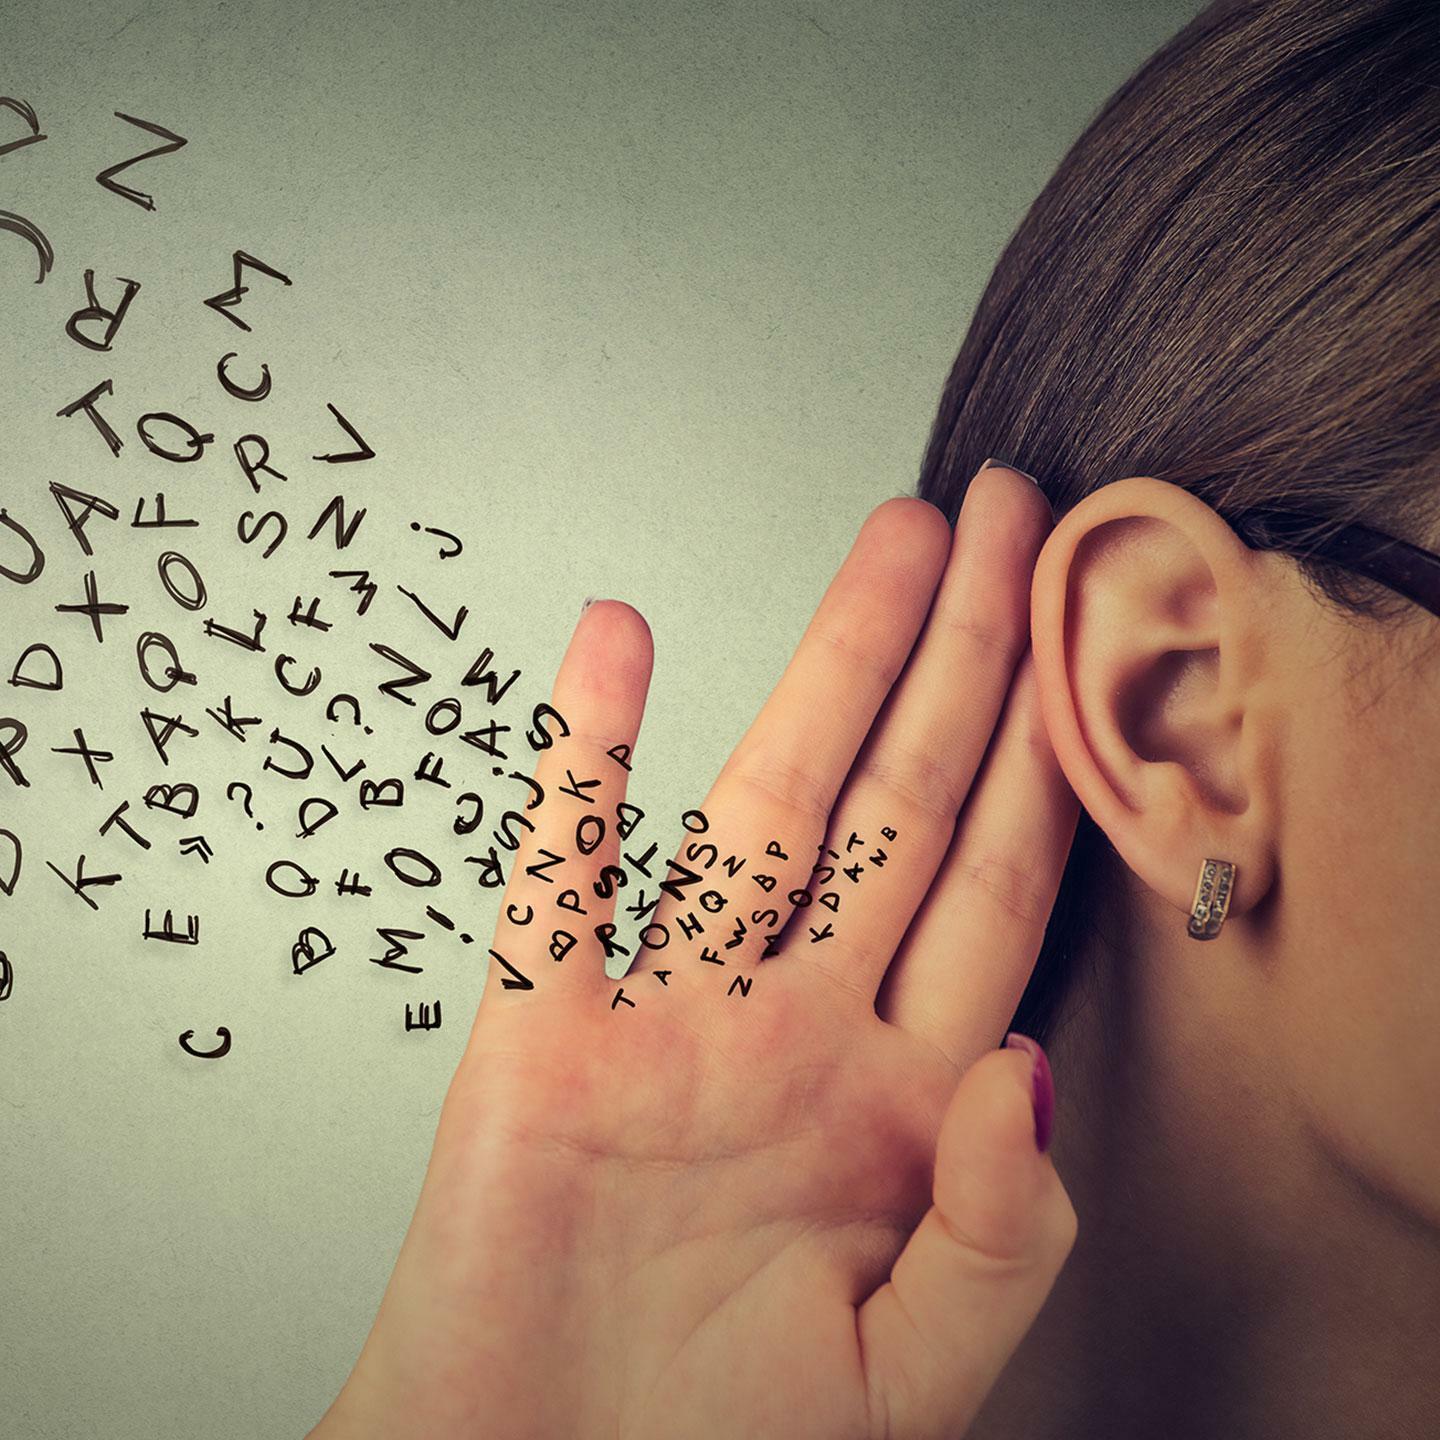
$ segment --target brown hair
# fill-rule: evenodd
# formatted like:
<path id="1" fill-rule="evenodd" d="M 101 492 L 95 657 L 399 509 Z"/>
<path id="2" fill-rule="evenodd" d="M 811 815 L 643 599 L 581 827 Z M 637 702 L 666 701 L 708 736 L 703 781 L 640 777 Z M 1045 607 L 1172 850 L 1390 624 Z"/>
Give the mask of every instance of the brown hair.
<path id="1" fill-rule="evenodd" d="M 1186 489 L 1223 515 L 1263 504 L 1303 510 L 1332 528 L 1358 521 L 1433 549 L 1440 529 L 1435 469 L 1440 433 L 1440 12 L 1432 0 L 1225 0 L 1202 11 L 1119 87 L 1071 147 L 1003 250 L 944 387 L 916 490 L 955 521 L 969 480 L 987 456 L 996 455 L 1037 477 L 1057 516 L 1111 479 L 1150 474 Z M 1091 900 L 1122 872 L 1106 836 L 1083 810 L 1044 943 L 1011 1026 L 1047 1042 L 1101 912 Z M 1383 624 L 1420 612 L 1388 591 L 1307 554 L 1304 535 L 1284 546 L 1319 599 L 1344 614 Z"/>

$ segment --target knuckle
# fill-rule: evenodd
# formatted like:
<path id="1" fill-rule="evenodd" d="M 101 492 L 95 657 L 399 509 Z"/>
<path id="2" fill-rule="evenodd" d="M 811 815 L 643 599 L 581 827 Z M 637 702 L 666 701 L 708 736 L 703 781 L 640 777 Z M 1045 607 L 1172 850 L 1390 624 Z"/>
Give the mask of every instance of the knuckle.
<path id="1" fill-rule="evenodd" d="M 603 758 L 615 748 L 621 737 L 616 731 L 604 732 L 583 726 L 572 725 L 567 734 L 557 737 L 550 752 L 541 751 L 542 761 L 545 753 L 562 753 L 568 756 L 584 757 L 587 763 Z"/>
<path id="2" fill-rule="evenodd" d="M 941 618 L 944 629 L 981 649 L 1012 662 L 1017 645 L 1017 625 L 1011 616 L 976 610 L 972 607 L 962 605 L 948 609 L 942 613 Z"/>
<path id="3" fill-rule="evenodd" d="M 1056 1199 L 1050 1210 L 1051 1217 L 1047 1232 L 1048 1237 L 1055 1253 L 1063 1257 L 1070 1253 L 1078 1237 L 1078 1217 L 1066 1191 L 1056 1178 Z"/>
<path id="4" fill-rule="evenodd" d="M 892 678 L 888 660 L 867 643 L 857 640 L 846 631 L 829 626 L 815 630 L 814 638 L 840 655 L 842 661 L 884 681 L 887 689 Z"/>
<path id="5" fill-rule="evenodd" d="M 978 889 L 1006 915 L 1022 923 L 1031 925 L 1044 923 L 1048 918 L 1049 908 L 1043 904 L 1036 889 L 1034 869 L 1029 865 L 1023 866 L 991 852 L 959 859 L 958 865 L 961 878 Z"/>
<path id="6" fill-rule="evenodd" d="M 731 780 L 740 788 L 759 792 L 764 798 L 809 821 L 823 825 L 829 815 L 832 798 L 817 778 L 802 767 L 773 756 L 750 759 L 736 770 Z"/>
<path id="7" fill-rule="evenodd" d="M 968 1266 L 986 1275 L 997 1276 L 1029 1271 L 1036 1263 L 1035 1227 L 1033 1217 L 1026 1212 L 994 1205 L 976 1204 L 966 1207 L 970 1212 L 964 1219 L 948 1213 L 937 1205 L 933 1212 L 941 1229 L 963 1255 Z"/>
<path id="8" fill-rule="evenodd" d="M 863 778 L 893 793 L 921 813 L 947 825 L 953 826 L 964 797 L 953 773 L 945 763 L 922 751 L 908 749 L 894 754 L 879 753 L 863 762 L 860 773 Z"/>

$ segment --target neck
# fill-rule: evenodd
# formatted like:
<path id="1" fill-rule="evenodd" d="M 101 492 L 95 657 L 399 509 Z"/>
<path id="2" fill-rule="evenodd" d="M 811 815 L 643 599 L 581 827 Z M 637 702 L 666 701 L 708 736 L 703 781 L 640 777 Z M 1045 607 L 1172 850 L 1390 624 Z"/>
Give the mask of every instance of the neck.
<path id="1" fill-rule="evenodd" d="M 1068 1440 L 1091 1435 L 1164 1435 L 1173 1440 L 1311 1440 L 1368 1435 L 1416 1437 L 1440 1434 L 1440 1232 L 1342 1163 L 1306 1120 L 1303 1104 L 1267 1066 L 1262 1023 L 1237 1020 L 1236 1001 L 1259 1004 L 1260 995 L 1214 997 L 1213 973 L 1197 969 L 1197 942 L 1170 944 L 1151 931 L 1143 962 L 1132 947 L 1096 949 L 1091 976 L 1048 1048 L 1058 1091 L 1053 1158 L 1079 1217 L 1079 1239 L 1046 1305 L 968 1434 L 971 1440 Z"/>

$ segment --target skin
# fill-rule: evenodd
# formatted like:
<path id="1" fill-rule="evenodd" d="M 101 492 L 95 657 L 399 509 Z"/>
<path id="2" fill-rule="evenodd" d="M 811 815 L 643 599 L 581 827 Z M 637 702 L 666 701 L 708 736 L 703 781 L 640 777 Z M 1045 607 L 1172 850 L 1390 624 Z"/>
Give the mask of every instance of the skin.
<path id="1" fill-rule="evenodd" d="M 858 992 L 842 966 L 831 987 L 797 986 L 793 1003 L 700 1053 L 676 1050 L 683 1030 L 618 1055 L 600 1025 L 577 1050 L 575 1022 L 483 1020 L 443 1111 L 430 1173 L 389 1290 L 355 1373 L 315 1434 L 968 1434 L 973 1440 L 1128 1434 L 1230 1440 L 1432 1435 L 1440 1411 L 1440 888 L 1433 884 L 1440 769 L 1415 762 L 1436 747 L 1440 622 L 1416 609 L 1408 626 L 1378 628 L 1322 606 L 1283 557 L 1252 552 L 1200 501 L 1151 477 L 1118 480 L 1075 506 L 1048 534 L 1006 471 L 976 478 L 940 585 L 938 614 L 995 603 L 1028 583 L 1031 646 L 952 840 L 927 881 L 924 863 L 904 871 L 925 897 L 892 893 Z M 857 1400 L 855 1356 L 844 1324 L 866 1296 L 904 1292 L 903 1262 L 876 1292 L 925 1203 L 932 1138 L 957 1073 L 967 1087 L 1006 1051 L 973 1061 L 1010 1014 L 1037 946 L 1069 837 L 1065 795 L 1078 797 L 1118 855 L 1082 988 L 1050 1049 L 1058 1086 L 1054 1157 L 1075 1209 L 1053 1204 L 1050 1261 L 1018 1306 L 1013 1267 L 996 1296 L 1012 1296 L 1004 1337 L 973 1289 L 974 1269 L 919 1268 L 935 1280 L 921 1322 L 949 1338 L 938 1347 L 891 1328 L 889 1375 L 872 1362 L 895 1315 L 876 1308 L 866 1354 L 882 1390 L 907 1357 L 934 1353 L 939 1365 L 894 1389 L 911 1403 Z M 979 655 L 918 649 L 898 688 L 922 686 L 951 732 L 906 722 L 907 746 L 936 756 L 969 791 L 978 737 L 993 725 L 1005 642 Z M 1183 932 L 1201 859 L 1216 855 L 1238 864 L 1236 889 L 1221 937 L 1200 946 Z M 633 611 L 601 605 L 596 668 L 563 665 L 556 696 L 586 686 L 626 651 Z M 908 556 L 905 573 L 934 577 L 943 537 L 915 510 L 877 549 Z M 812 1128 L 779 1170 L 715 1162 L 735 1146 L 744 1159 L 772 1150 L 803 1112 Z M 900 915 L 910 920 L 873 1007 L 879 1025 L 855 1029 Z M 630 1076 L 622 1123 L 596 1148 L 601 1085 L 615 1114 L 615 1067 Z M 980 1132 L 933 1155 L 936 1206 Z M 859 542 L 847 571 L 872 592 L 897 583 Z M 494 1133 L 523 1080 L 530 1106 L 519 1132 Z M 969 1166 L 976 1189 L 996 1201 L 1004 1172 Z M 574 1161 L 557 1173 L 534 1165 L 539 1139 Z M 1072 1258 L 1062 1212 L 1082 1216 L 1083 1236 Z M 779 688 L 766 713 L 796 712 Z M 649 1147 L 635 1147 L 634 1124 L 654 1127 Z"/>
<path id="2" fill-rule="evenodd" d="M 1440 953 L 1440 765 L 1440 620 L 1414 606 L 1400 628 L 1343 618 L 1319 603 L 1283 557 L 1250 551 L 1205 504 L 1152 477 L 1129 477 L 1090 495 L 1059 520 L 1036 564 L 1032 588 L 1032 643 L 1047 732 L 1069 782 L 1119 855 L 1108 914 L 1090 956 L 1096 971 L 1049 1050 L 1059 1085 L 1055 1155 L 1081 1219 L 1081 1243 L 970 1432 L 971 1440 L 1126 1435 L 1279 1440 L 1440 1434 Z M 1220 938 L 1197 944 L 1183 926 L 1205 856 L 1236 862 L 1237 886 Z"/>
<path id="3" fill-rule="evenodd" d="M 506 990 L 493 962 L 470 1037 L 445 1098 L 418 1204 L 376 1319 L 349 1379 L 309 1440 L 493 1437 L 650 1440 L 713 1437 L 918 1440 L 961 1433 L 1040 1309 L 1076 1238 L 1076 1216 L 1049 1156 L 1037 1149 L 1029 1055 L 997 1047 L 1034 964 L 1079 811 L 1044 736 L 1028 652 L 1029 577 L 1052 520 L 1047 503 L 1024 476 L 993 468 L 976 477 L 953 535 L 940 510 L 911 497 L 884 502 L 867 519 L 772 695 L 701 803 L 720 853 L 759 859 L 732 882 L 718 866 L 706 879 L 737 899 L 701 938 L 637 956 L 622 986 L 637 1004 L 615 1009 L 593 925 L 614 912 L 588 887 L 622 851 L 613 827 L 590 857 L 576 852 L 577 819 L 615 811 L 627 773 L 605 752 L 636 741 L 654 653 L 644 617 L 620 601 L 597 602 L 579 620 L 551 696 L 573 733 L 540 756 L 534 775 L 547 792 L 513 861 L 492 947 L 535 981 L 533 990 Z M 888 825 L 887 861 L 843 886 L 833 940 L 811 944 L 812 905 L 763 961 L 766 920 L 729 948 L 735 914 L 826 883 L 810 874 L 820 844 L 860 833 L 868 856 Z M 545 848 L 567 856 L 561 880 L 587 897 L 586 924 L 556 905 L 557 886 L 525 873 Z M 567 773 L 601 779 L 592 805 L 561 792 Z M 545 946 L 557 926 L 582 937 L 559 964 Z M 664 897 L 653 919 L 670 925 L 697 905 Z M 680 845 L 656 853 L 649 899 Z M 754 977 L 750 996 L 726 993 L 734 975 Z M 723 947 L 721 968 L 698 959 L 705 942 Z M 778 877 L 772 894 L 753 884 L 760 867 Z"/>

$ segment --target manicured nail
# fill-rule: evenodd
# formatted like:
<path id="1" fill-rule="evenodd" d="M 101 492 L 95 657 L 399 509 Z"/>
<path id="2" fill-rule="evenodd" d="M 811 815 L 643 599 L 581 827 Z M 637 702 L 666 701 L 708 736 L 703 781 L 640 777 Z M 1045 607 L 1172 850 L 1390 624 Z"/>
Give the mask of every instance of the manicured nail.
<path id="1" fill-rule="evenodd" d="M 1053 1129 L 1054 1101 L 1053 1078 L 1045 1051 L 1034 1039 L 1017 1032 L 1008 1032 L 1002 1048 L 1018 1048 L 1029 1054 L 1032 1060 L 1032 1101 L 1037 1149 L 1042 1153 L 1047 1150 Z"/>
<path id="2" fill-rule="evenodd" d="M 1006 468 L 1029 479 L 1039 488 L 1039 482 L 1032 476 L 1022 470 L 1011 462 L 995 457 L 991 457 L 986 459 L 980 468 L 984 470 L 993 466 Z"/>

